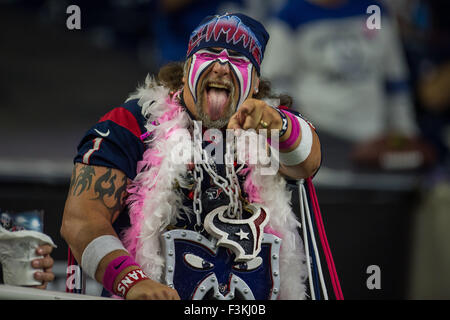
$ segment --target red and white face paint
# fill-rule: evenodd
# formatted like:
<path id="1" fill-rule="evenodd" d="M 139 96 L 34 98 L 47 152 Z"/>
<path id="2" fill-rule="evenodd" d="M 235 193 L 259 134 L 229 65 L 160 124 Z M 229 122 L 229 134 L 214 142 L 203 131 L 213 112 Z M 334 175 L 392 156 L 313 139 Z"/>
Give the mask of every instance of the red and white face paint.
<path id="1" fill-rule="evenodd" d="M 239 87 L 237 91 L 239 95 L 235 109 L 236 111 L 249 95 L 252 79 L 252 74 L 253 66 L 250 60 L 243 56 L 230 56 L 226 48 L 219 53 L 215 53 L 206 49 L 202 49 L 193 54 L 188 77 L 188 84 L 195 103 L 197 102 L 197 92 L 199 79 L 205 70 L 206 70 L 216 62 L 225 63 L 229 63 L 229 64 L 238 83 Z"/>

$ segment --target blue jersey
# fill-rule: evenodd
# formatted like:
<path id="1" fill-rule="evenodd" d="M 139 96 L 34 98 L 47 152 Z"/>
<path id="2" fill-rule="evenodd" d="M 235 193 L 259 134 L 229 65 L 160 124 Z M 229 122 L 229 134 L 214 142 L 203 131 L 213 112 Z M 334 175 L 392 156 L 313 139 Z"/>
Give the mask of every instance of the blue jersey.
<path id="1" fill-rule="evenodd" d="M 78 147 L 78 153 L 73 161 L 89 165 L 95 165 L 118 169 L 122 171 L 128 178 L 134 179 L 136 175 L 136 171 L 138 161 L 142 160 L 142 156 L 145 149 L 145 145 L 139 137 L 146 132 L 145 125 L 146 119 L 141 113 L 141 108 L 137 103 L 137 99 L 129 101 L 105 114 L 83 137 Z"/>

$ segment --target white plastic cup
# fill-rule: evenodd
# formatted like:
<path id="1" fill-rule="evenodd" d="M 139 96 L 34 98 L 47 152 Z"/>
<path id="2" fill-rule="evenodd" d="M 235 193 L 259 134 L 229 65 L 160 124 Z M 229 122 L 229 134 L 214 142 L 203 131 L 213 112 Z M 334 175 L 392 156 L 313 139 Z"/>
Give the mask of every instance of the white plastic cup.
<path id="1" fill-rule="evenodd" d="M 36 272 L 43 271 L 43 269 L 37 269 L 32 267 L 32 261 L 43 256 L 37 255 L 36 250 L 38 247 L 44 244 L 49 244 L 56 247 L 50 237 L 40 232 L 23 230 L 23 231 L 10 232 L 0 227 L 0 261 L 2 265 L 4 283 L 9 285 L 24 286 L 33 286 L 40 285 L 43 283 L 33 278 Z"/>

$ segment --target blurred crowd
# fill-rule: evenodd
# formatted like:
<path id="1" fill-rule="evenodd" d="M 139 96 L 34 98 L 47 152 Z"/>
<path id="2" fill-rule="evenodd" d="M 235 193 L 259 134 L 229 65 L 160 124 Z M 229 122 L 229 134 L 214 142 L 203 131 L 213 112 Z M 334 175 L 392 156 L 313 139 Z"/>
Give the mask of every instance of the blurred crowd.
<path id="1" fill-rule="evenodd" d="M 82 15 L 82 28 L 95 46 L 125 49 L 136 52 L 143 65 L 152 73 L 168 62 L 184 60 L 189 33 L 205 15 L 229 12 L 244 12 L 263 22 L 271 35 L 262 67 L 262 76 L 270 80 L 275 91 L 293 96 L 295 107 L 318 128 L 321 138 L 352 145 L 351 159 L 356 165 L 386 170 L 425 170 L 426 176 L 421 205 L 417 214 L 417 251 L 413 255 L 414 262 L 412 298 L 450 297 L 450 277 L 444 275 L 450 266 L 447 235 L 442 226 L 450 225 L 448 210 L 450 167 L 450 19 L 450 2 L 443 0 L 407 0 L 385 1 L 349 0 L 102 0 L 93 1 L 40 0 L 26 1 L 3 1 L 36 11 L 44 23 L 64 24 L 67 16 L 59 14 L 70 4 L 80 5 Z M 379 17 L 376 10 L 366 10 L 374 4 L 380 8 Z"/>
<path id="2" fill-rule="evenodd" d="M 69 5 L 76 4 L 81 8 L 83 33 L 88 35 L 95 46 L 134 51 L 141 63 L 152 73 L 168 62 L 184 60 L 190 30 L 206 15 L 229 12 L 244 12 L 264 22 L 271 36 L 263 64 L 262 76 L 271 80 L 274 89 L 292 96 L 297 109 L 316 125 L 322 134 L 353 145 L 350 159 L 358 165 L 386 169 L 417 169 L 437 165 L 442 169 L 448 161 L 449 131 L 448 127 L 450 94 L 446 89 L 450 83 L 449 46 L 449 23 L 446 17 L 449 7 L 448 2 L 441 0 L 400 0 L 394 1 L 338 0 L 122 0 L 77 1 L 35 0 L 31 1 L 8 1 L 37 12 L 44 23 L 64 24 L 68 15 L 61 15 Z M 368 8 L 374 4 L 380 8 L 379 16 Z"/>

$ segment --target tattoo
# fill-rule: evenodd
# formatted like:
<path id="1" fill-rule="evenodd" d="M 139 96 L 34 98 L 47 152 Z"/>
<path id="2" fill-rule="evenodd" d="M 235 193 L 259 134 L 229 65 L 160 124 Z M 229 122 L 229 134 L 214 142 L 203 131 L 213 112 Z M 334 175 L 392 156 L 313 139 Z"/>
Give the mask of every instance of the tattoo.
<path id="1" fill-rule="evenodd" d="M 96 199 L 101 199 L 103 200 L 105 196 L 111 197 L 114 193 L 115 189 L 114 182 L 116 178 L 116 174 L 111 177 L 112 171 L 112 169 L 108 169 L 108 170 L 105 174 L 98 178 L 95 184 L 94 189 L 95 193 L 99 195 L 94 199 L 98 200 Z M 106 188 L 102 186 L 105 183 L 110 185 Z"/>
<path id="2" fill-rule="evenodd" d="M 97 197 L 91 200 L 101 200 L 103 203 L 113 214 L 121 210 L 123 205 L 122 201 L 124 194 L 125 196 L 127 178 L 125 175 L 122 180 L 122 184 L 116 189 L 115 185 L 115 181 L 117 176 L 112 174 L 112 169 L 108 169 L 106 173 L 97 179 L 94 186 L 94 191 Z M 107 201 L 112 198 L 112 200 L 107 202 Z"/>
<path id="3" fill-rule="evenodd" d="M 107 171 L 96 179 L 96 173 L 93 166 L 83 166 L 80 170 L 78 175 L 76 175 L 76 167 L 74 167 L 70 183 L 69 192 L 74 196 L 79 196 L 84 192 L 90 191 L 92 189 L 96 196 L 90 200 L 100 200 L 103 204 L 111 213 L 113 219 L 115 214 L 120 213 L 123 207 L 124 199 L 126 195 L 126 190 L 128 178 L 124 175 L 120 182 L 120 185 L 116 187 L 116 182 L 117 176 L 110 167 Z"/>
<path id="4" fill-rule="evenodd" d="M 72 189 L 73 189 L 76 179 L 76 166 L 74 166 L 72 172 L 71 179 L 70 177 L 69 193 L 72 193 Z"/>
<path id="5" fill-rule="evenodd" d="M 73 177 L 75 176 L 75 169 L 74 167 L 74 172 L 72 177 L 71 186 L 72 194 L 78 196 L 83 192 L 89 189 L 92 183 L 92 178 L 95 174 L 95 171 L 93 167 L 89 166 L 85 166 L 80 169 L 80 173 L 77 177 Z M 79 187 L 80 189 L 78 193 L 77 195 L 76 193 Z"/>
<path id="6" fill-rule="evenodd" d="M 126 190 L 127 186 L 127 176 L 123 176 L 122 180 L 122 184 L 123 185 L 119 186 L 114 195 L 115 203 L 115 204 L 111 209 L 113 213 L 117 212 L 121 210 L 123 205 L 123 200 L 127 192 Z"/>

